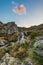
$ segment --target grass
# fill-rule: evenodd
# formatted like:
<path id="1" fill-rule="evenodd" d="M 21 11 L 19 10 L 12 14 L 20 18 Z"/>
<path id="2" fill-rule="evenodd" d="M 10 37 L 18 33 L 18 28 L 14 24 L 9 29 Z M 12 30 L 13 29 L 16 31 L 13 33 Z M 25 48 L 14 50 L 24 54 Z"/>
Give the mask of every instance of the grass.
<path id="1" fill-rule="evenodd" d="M 30 44 L 26 43 L 21 46 L 21 47 L 26 49 L 27 51 L 29 47 L 29 45 Z"/>
<path id="2" fill-rule="evenodd" d="M 35 42 L 35 39 L 32 39 L 30 42 L 30 47 L 33 47 Z"/>
<path id="3" fill-rule="evenodd" d="M 33 51 L 29 54 L 29 59 L 30 57 L 34 65 L 43 65 L 43 57 L 42 57 L 38 55 Z"/>
<path id="4" fill-rule="evenodd" d="M 11 55 L 15 55 L 14 54 L 16 55 L 13 57 L 17 57 L 20 58 L 23 63 L 26 59 L 31 59 L 32 63 L 35 65 L 43 65 L 43 57 L 42 57 L 38 55 L 34 52 L 34 49 L 32 49 L 35 42 L 35 39 L 32 39 L 30 42 L 30 44 L 26 43 L 20 46 L 20 44 L 15 42 L 16 44 L 15 43 L 12 47 L 12 45 L 8 45 L 7 49 L 8 49 Z M 0 49 L 0 59 L 4 56 L 5 52 L 5 49 Z M 26 55 L 26 51 L 28 51 L 28 49 L 31 49 L 29 53 L 27 54 Z M 23 48 L 23 52 L 22 50 Z M 15 37 L 15 39 L 16 39 L 16 38 Z M 21 47 L 21 48 L 20 49 L 20 47 Z M 25 50 L 24 51 L 24 49 L 25 49 Z M 13 50 L 13 51 L 12 52 L 12 50 Z M 23 55 L 24 55 L 24 56 L 23 57 Z"/>
<path id="5" fill-rule="evenodd" d="M 0 48 L 0 59 L 4 56 L 5 52 L 5 48 Z"/>

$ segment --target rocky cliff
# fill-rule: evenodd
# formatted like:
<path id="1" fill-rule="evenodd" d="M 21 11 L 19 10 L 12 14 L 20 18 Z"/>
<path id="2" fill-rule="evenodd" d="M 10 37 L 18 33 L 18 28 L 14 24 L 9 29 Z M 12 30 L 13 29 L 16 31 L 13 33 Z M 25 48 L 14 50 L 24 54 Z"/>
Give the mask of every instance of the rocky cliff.
<path id="1" fill-rule="evenodd" d="M 4 25 L 1 21 L 0 23 L 0 33 L 4 33 L 11 34 L 18 31 L 17 24 L 16 26 L 15 22 L 9 22 L 5 24 Z"/>

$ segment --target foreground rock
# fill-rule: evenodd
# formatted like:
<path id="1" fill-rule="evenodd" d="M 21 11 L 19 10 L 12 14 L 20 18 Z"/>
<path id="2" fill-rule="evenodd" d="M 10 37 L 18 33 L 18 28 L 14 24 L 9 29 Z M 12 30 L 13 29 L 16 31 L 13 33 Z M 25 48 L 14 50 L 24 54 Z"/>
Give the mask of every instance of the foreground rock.
<path id="1" fill-rule="evenodd" d="M 7 53 L 6 53 L 4 57 L 3 56 L 1 63 L 0 61 L 0 65 L 31 65 L 33 64 L 29 61 L 21 62 L 20 59 L 12 57 L 12 56 Z"/>
<path id="2" fill-rule="evenodd" d="M 9 43 L 9 41 L 4 39 L 4 38 L 1 37 L 0 40 L 0 47 L 7 46 Z"/>
<path id="3" fill-rule="evenodd" d="M 43 56 L 43 37 L 37 37 L 38 40 L 35 42 L 34 47 L 35 48 L 34 51 L 38 54 L 42 56 Z"/>

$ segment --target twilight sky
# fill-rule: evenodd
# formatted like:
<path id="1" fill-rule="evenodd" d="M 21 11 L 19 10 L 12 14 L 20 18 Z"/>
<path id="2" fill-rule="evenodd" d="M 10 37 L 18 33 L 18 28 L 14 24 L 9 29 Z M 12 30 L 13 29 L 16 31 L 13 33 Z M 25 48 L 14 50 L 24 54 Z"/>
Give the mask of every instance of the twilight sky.
<path id="1" fill-rule="evenodd" d="M 8 22 L 15 21 L 15 23 L 19 26 L 23 27 L 27 27 L 35 25 L 38 25 L 43 23 L 43 0 L 0 0 L 0 21 L 4 22 L 4 23 Z"/>

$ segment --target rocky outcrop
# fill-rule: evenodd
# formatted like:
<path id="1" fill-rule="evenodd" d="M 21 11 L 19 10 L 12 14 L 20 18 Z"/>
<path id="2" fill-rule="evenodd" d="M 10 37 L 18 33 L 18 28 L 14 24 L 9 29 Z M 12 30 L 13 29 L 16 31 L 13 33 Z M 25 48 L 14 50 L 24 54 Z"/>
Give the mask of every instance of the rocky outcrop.
<path id="1" fill-rule="evenodd" d="M 15 22 L 9 22 L 5 24 L 4 25 L 1 21 L 0 23 L 0 33 L 4 33 L 11 34 L 18 31 L 17 24 L 16 26 Z"/>
<path id="2" fill-rule="evenodd" d="M 0 48 L 2 48 L 8 45 L 9 43 L 9 41 L 1 38 L 0 41 Z"/>
<path id="3" fill-rule="evenodd" d="M 3 56 L 1 63 L 0 61 L 0 65 L 31 65 L 33 64 L 29 61 L 21 62 L 22 61 L 18 58 L 15 58 L 10 55 L 7 53 L 6 53 L 4 57 Z M 2 63 L 2 61 L 3 61 L 3 62 Z"/>
<path id="4" fill-rule="evenodd" d="M 43 37 L 36 37 L 36 41 L 34 45 L 34 51 L 38 54 L 42 56 L 43 56 Z"/>

